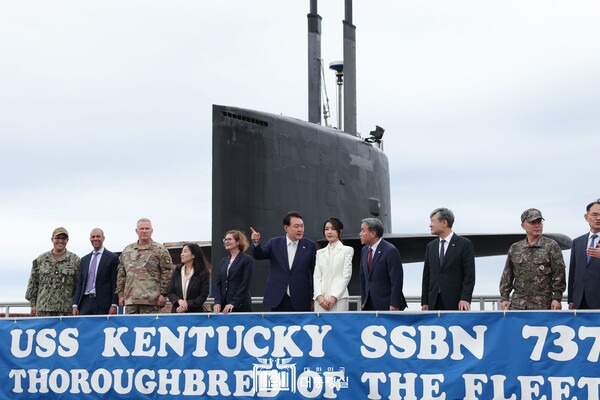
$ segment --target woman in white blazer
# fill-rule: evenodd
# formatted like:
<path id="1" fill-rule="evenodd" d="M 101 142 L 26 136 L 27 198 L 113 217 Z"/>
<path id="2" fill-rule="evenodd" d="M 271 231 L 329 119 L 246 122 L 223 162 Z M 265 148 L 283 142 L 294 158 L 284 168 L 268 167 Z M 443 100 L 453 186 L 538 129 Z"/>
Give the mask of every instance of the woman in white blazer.
<path id="1" fill-rule="evenodd" d="M 348 311 L 349 307 L 349 303 L 348 299 L 349 295 L 347 287 L 352 275 L 352 259 L 354 251 L 352 247 L 343 245 L 340 239 L 342 234 L 343 226 L 342 222 L 338 219 L 334 217 L 330 217 L 325 222 L 323 228 L 324 237 L 328 240 L 328 245 L 322 249 L 318 250 L 316 254 L 316 261 L 314 275 L 314 297 L 315 303 L 314 308 L 316 312 L 333 311 Z"/>

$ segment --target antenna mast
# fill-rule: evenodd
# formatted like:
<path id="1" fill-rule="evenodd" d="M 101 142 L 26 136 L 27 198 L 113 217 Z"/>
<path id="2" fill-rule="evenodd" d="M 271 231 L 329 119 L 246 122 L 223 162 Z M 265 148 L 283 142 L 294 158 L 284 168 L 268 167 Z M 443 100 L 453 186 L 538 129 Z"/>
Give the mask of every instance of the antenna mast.
<path id="1" fill-rule="evenodd" d="M 317 0 L 310 0 L 310 12 L 307 16 L 308 22 L 308 121 L 312 123 L 321 124 L 321 72 L 322 68 L 321 51 L 321 22 L 322 18 L 317 14 Z"/>
<path id="2" fill-rule="evenodd" d="M 344 109 L 343 113 L 344 119 L 344 131 L 358 137 L 357 129 L 356 70 L 356 28 L 352 23 L 352 0 L 345 0 L 345 19 L 343 22 L 343 38 L 344 44 L 343 49 L 344 87 Z"/>

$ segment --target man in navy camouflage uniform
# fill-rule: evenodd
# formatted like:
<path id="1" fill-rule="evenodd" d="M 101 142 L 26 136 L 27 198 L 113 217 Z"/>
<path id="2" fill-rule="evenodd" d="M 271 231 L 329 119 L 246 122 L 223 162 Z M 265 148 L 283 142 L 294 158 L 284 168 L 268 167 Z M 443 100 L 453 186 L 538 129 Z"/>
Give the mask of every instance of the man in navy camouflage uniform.
<path id="1" fill-rule="evenodd" d="M 54 229 L 51 239 L 54 249 L 42 254 L 34 260 L 29 281 L 26 292 L 25 297 L 30 303 L 32 315 L 41 316 L 62 316 L 71 315 L 72 311 L 71 301 L 74 294 L 78 277 L 80 258 L 76 254 L 69 252 L 66 248 L 69 238 L 67 230 L 62 227 Z"/>

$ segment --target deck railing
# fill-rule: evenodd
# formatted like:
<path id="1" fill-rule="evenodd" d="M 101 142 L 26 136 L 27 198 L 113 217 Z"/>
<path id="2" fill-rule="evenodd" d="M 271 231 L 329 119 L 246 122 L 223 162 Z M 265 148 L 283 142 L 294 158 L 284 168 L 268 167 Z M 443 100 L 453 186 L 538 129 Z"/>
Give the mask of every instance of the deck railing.
<path id="1" fill-rule="evenodd" d="M 0 315 L 6 318 L 11 317 L 25 316 L 29 315 L 30 311 L 29 303 L 25 301 L 1 302 L 0 300 Z M 500 310 L 500 295 L 478 295 L 473 297 L 472 302 L 472 310 Z M 407 296 L 406 299 L 409 306 L 408 310 L 415 311 L 420 310 L 420 296 Z M 355 311 L 359 310 L 360 296 L 350 296 L 349 300 L 350 304 L 350 310 Z M 263 297 L 252 297 L 253 304 L 260 305 L 263 301 Z M 206 303 L 213 304 L 213 298 L 209 298 Z M 564 309 L 567 304 L 563 304 Z"/>

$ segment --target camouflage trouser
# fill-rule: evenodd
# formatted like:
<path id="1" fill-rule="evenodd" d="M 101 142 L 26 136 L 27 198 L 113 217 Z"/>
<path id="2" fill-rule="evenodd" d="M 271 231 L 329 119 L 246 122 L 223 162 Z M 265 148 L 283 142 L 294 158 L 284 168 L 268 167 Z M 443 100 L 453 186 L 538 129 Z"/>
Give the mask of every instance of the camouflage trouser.
<path id="1" fill-rule="evenodd" d="M 125 314 L 154 314 L 159 312 L 159 307 L 155 305 L 139 305 L 135 304 L 133 305 L 126 305 L 125 310 Z"/>
<path id="2" fill-rule="evenodd" d="M 513 297 L 510 303 L 510 310 L 546 310 L 551 308 L 552 299 L 545 296 L 533 296 L 528 298 L 524 297 Z"/>
<path id="3" fill-rule="evenodd" d="M 39 317 L 59 316 L 67 316 L 72 315 L 72 313 L 66 312 L 52 311 L 36 310 L 36 316 Z"/>

